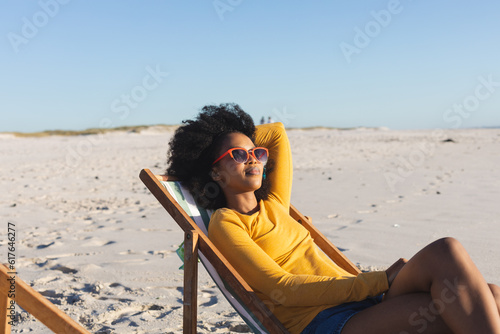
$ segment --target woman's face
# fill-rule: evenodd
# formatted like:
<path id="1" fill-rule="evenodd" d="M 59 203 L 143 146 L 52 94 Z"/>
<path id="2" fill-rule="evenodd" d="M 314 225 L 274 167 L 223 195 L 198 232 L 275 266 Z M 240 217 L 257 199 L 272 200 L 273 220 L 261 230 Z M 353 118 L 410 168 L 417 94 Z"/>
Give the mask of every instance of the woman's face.
<path id="1" fill-rule="evenodd" d="M 238 163 L 228 154 L 215 164 L 212 170 L 212 177 L 221 187 L 226 195 L 230 193 L 235 193 L 252 192 L 259 189 L 262 184 L 263 164 L 255 159 L 251 153 L 246 163 Z M 225 153 L 229 149 L 239 147 L 243 148 L 247 150 L 254 148 L 255 146 L 251 139 L 242 133 L 230 133 L 225 137 L 219 150 L 217 156 L 218 157 Z"/>

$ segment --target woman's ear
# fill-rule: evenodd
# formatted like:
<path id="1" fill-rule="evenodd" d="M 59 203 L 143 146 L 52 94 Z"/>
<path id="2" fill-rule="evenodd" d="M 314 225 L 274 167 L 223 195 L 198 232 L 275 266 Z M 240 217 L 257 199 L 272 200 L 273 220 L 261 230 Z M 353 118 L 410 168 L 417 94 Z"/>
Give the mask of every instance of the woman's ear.
<path id="1" fill-rule="evenodd" d="M 211 178 L 215 181 L 220 181 L 221 179 L 220 173 L 215 169 L 215 168 L 211 170 L 210 174 Z"/>

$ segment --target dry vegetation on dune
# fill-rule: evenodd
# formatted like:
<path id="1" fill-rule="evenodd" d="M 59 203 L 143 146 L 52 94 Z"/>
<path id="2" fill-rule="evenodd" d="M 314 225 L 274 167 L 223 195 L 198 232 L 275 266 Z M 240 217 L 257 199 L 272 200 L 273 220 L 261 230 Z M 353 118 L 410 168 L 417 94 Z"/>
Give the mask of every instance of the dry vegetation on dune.
<path id="1" fill-rule="evenodd" d="M 180 125 L 155 124 L 157 125 L 147 125 L 125 126 L 110 128 L 91 128 L 83 130 L 48 130 L 36 132 L 0 132 L 2 134 L 12 135 L 16 137 L 22 137 L 31 138 L 53 136 L 72 136 L 91 135 L 118 132 L 139 133 L 145 130 L 153 128 L 157 130 L 164 131 L 174 130 Z M 359 127 L 347 128 L 316 126 L 312 126 L 310 127 L 287 127 L 288 130 L 301 130 L 305 131 L 320 130 L 352 130 L 359 129 Z M 369 129 L 382 129 L 380 128 L 366 128 Z"/>
<path id="2" fill-rule="evenodd" d="M 169 130 L 173 129 L 177 127 L 177 125 L 171 125 L 159 124 L 157 125 L 148 125 L 128 126 L 124 126 L 112 128 L 91 128 L 83 130 L 49 130 L 37 132 L 5 132 L 5 134 L 11 134 L 17 137 L 33 137 L 60 136 L 68 136 L 89 135 L 100 134 L 114 132 L 120 132 L 139 133 L 142 131 L 153 127 L 159 129 Z"/>

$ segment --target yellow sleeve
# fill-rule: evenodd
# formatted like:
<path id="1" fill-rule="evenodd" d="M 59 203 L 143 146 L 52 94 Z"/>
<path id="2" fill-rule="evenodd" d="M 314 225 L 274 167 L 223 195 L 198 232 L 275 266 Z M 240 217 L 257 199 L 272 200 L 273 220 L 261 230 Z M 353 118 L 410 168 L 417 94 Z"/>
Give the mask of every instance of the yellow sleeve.
<path id="1" fill-rule="evenodd" d="M 215 212 L 212 217 L 209 226 L 209 238 L 232 265 L 253 289 L 265 295 L 275 303 L 287 306 L 304 306 L 335 305 L 352 301 L 359 301 L 371 296 L 375 296 L 387 290 L 388 285 L 385 271 L 378 272 L 362 273 L 356 276 L 334 277 L 307 275 L 296 275 L 289 273 L 284 270 L 253 241 L 238 217 L 227 210 L 222 209 Z"/>
<path id="2" fill-rule="evenodd" d="M 269 158 L 274 161 L 273 171 L 269 176 L 269 180 L 271 184 L 271 191 L 270 196 L 274 197 L 279 202 L 288 208 L 290 205 L 290 199 L 291 195 L 293 171 L 291 149 L 284 125 L 281 123 L 272 123 L 256 126 L 255 141 L 256 146 L 266 147 L 269 151 Z"/>

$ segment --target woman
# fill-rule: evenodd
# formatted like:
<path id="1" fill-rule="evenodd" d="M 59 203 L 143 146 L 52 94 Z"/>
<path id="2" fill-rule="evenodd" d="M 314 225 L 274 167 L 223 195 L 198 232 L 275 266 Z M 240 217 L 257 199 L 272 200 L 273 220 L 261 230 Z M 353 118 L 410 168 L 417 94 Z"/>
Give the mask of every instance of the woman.
<path id="1" fill-rule="evenodd" d="M 487 284 L 461 244 L 453 238 L 441 239 L 425 247 L 408 261 L 400 259 L 387 270 L 352 275 L 339 267 L 316 247 L 308 232 L 289 216 L 292 173 L 291 151 L 284 127 L 279 123 L 262 125 L 256 128 L 250 116 L 233 103 L 217 106 L 205 106 L 195 120 L 186 121 L 176 132 L 170 144 L 168 174 L 179 176 L 202 205 L 215 211 L 210 220 L 209 237 L 223 254 L 291 333 L 340 333 L 344 334 L 365 333 L 500 333 L 500 288 Z"/>

